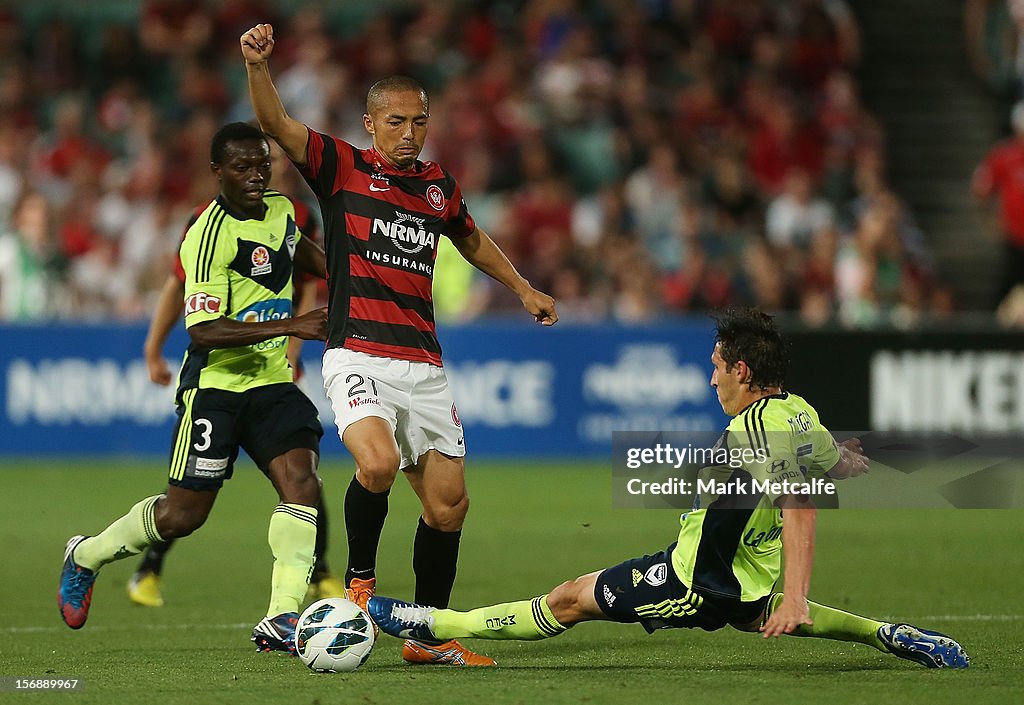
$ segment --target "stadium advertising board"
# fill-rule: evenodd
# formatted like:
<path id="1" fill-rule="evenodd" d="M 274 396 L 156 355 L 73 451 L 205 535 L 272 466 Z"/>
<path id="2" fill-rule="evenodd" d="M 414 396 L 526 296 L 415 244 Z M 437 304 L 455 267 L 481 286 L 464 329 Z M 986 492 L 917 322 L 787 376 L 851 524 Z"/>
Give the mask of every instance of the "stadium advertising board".
<path id="1" fill-rule="evenodd" d="M 561 324 L 551 329 L 519 324 L 482 324 L 441 330 L 447 368 L 470 453 L 485 455 L 592 456 L 610 452 L 612 431 L 714 431 L 726 421 L 708 384 L 713 333 L 707 320 L 644 327 L 575 328 Z M 0 397 L 3 401 L 0 440 L 1 454 L 33 454 L 166 453 L 174 420 L 173 390 L 150 384 L 140 352 L 146 331 L 142 326 L 92 326 L 0 327 Z M 328 403 L 320 386 L 318 345 L 306 344 L 304 388 L 321 410 L 327 451 L 341 451 Z M 176 331 L 166 350 L 183 350 L 187 340 L 183 331 Z"/>
<path id="2" fill-rule="evenodd" d="M 788 333 L 792 351 L 789 388 L 814 401 L 823 422 L 833 429 L 871 429 L 876 431 L 926 434 L 938 432 L 981 436 L 1024 433 L 1024 333 L 991 329 L 930 331 L 911 334 L 895 332 L 859 333 L 829 331 Z"/>

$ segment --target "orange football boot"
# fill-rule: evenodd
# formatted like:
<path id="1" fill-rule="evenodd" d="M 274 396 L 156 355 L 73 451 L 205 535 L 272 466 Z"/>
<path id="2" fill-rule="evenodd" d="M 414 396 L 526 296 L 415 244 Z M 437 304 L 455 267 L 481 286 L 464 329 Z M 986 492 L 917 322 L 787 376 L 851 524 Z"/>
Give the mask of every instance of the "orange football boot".
<path id="1" fill-rule="evenodd" d="M 458 666 L 495 666 L 496 662 L 489 657 L 474 652 L 468 649 L 455 640 L 451 640 L 438 645 L 429 645 L 411 640 L 406 640 L 403 645 L 402 656 L 405 661 L 411 664 L 432 664 Z"/>
<path id="2" fill-rule="evenodd" d="M 345 597 L 359 606 L 365 613 L 369 614 L 367 605 L 370 598 L 375 596 L 376 578 L 363 579 L 353 578 L 349 584 L 345 591 Z M 375 639 L 379 636 L 379 627 L 371 620 Z"/>

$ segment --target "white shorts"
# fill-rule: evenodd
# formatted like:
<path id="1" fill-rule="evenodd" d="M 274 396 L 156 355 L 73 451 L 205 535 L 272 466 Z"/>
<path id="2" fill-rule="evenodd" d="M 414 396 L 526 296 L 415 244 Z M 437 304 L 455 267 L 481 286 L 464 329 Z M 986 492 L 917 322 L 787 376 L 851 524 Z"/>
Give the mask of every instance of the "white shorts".
<path id="1" fill-rule="evenodd" d="M 332 348 L 325 351 L 322 371 L 325 391 L 333 409 L 339 434 L 343 438 L 344 430 L 352 423 L 371 416 L 382 418 L 390 424 L 400 451 L 402 469 L 410 467 L 428 450 L 436 450 L 453 458 L 466 455 L 463 431 L 443 368 L 427 363 L 375 356 L 342 348 Z"/>

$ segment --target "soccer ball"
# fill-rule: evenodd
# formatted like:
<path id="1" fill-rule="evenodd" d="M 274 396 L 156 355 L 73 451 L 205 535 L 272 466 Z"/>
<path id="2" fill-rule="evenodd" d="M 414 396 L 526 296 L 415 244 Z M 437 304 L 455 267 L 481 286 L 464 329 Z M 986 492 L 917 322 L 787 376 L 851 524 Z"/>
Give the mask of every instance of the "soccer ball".
<path id="1" fill-rule="evenodd" d="M 373 626 L 367 614 L 355 603 L 343 598 L 328 598 L 313 603 L 301 614 L 296 627 L 296 647 L 298 656 L 311 669 L 318 672 L 350 672 L 362 665 L 370 655 L 374 642 Z"/>

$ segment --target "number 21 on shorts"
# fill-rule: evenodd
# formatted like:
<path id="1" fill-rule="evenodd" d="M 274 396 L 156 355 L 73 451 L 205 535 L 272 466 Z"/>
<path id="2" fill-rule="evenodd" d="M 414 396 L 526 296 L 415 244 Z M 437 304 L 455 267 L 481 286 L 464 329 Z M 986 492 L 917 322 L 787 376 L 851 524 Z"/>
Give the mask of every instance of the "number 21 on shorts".
<path id="1" fill-rule="evenodd" d="M 371 378 L 355 373 L 351 373 L 346 378 L 346 384 L 350 385 L 348 392 L 349 398 L 366 394 L 366 390 L 365 386 L 368 381 L 373 396 L 378 396 L 378 393 L 375 381 Z"/>
<path id="2" fill-rule="evenodd" d="M 379 399 L 379 395 L 375 380 L 369 377 L 356 373 L 351 373 L 345 378 L 345 382 L 348 387 L 349 407 L 352 408 L 366 404 L 380 404 Z"/>

